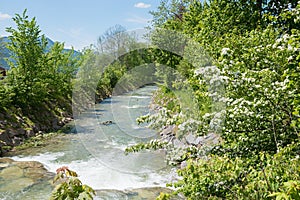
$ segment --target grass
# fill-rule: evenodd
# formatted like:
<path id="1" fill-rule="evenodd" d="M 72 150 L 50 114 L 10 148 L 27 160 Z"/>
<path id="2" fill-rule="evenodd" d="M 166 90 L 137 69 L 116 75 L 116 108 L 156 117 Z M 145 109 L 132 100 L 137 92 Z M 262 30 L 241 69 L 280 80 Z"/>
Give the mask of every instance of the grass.
<path id="1" fill-rule="evenodd" d="M 18 151 L 19 150 L 24 150 L 30 148 L 40 147 L 45 146 L 48 144 L 50 139 L 52 139 L 57 136 L 63 134 L 59 132 L 52 132 L 54 133 L 41 134 L 31 137 L 25 140 L 24 143 L 18 146 L 14 147 L 14 149 Z"/>

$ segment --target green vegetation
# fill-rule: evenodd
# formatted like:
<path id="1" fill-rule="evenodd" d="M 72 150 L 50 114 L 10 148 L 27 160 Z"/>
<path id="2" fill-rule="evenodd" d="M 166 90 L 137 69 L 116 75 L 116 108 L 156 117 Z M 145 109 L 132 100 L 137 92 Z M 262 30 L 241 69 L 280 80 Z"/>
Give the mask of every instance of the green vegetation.
<path id="1" fill-rule="evenodd" d="M 22 16 L 17 14 L 13 19 L 17 25 L 17 29 L 7 28 L 7 32 L 11 33 L 10 42 L 7 47 L 11 52 L 11 57 L 9 60 L 10 68 L 7 78 L 1 84 L 1 99 L 2 107 L 7 107 L 11 106 L 20 107 L 24 109 L 41 104 L 41 102 L 50 102 L 63 99 L 70 100 L 72 87 L 71 82 L 75 71 L 78 67 L 76 58 L 73 58 L 72 52 L 67 53 L 63 52 L 63 44 L 55 43 L 50 50 L 46 49 L 47 42 L 45 36 L 41 35 L 41 31 L 36 23 L 35 18 L 29 20 L 25 10 Z"/>
<path id="2" fill-rule="evenodd" d="M 52 193 L 50 200 L 92 200 L 94 195 L 95 195 L 95 191 L 90 187 L 87 185 L 83 185 L 81 181 L 78 178 L 78 177 L 77 173 L 71 170 L 64 166 L 56 170 L 57 173 L 54 179 L 53 183 L 58 183 Z"/>
<path id="3" fill-rule="evenodd" d="M 15 138 L 11 138 L 4 136 L 1 138 L 7 138 L 0 144 L 0 153 L 1 151 L 1 146 L 12 146 L 20 144 L 23 140 L 36 134 L 40 131 L 47 132 L 51 132 L 61 126 L 60 121 L 69 121 L 63 119 L 70 118 L 71 114 L 72 80 L 80 63 L 80 57 L 76 57 L 73 51 L 65 51 L 63 44 L 55 42 L 49 49 L 47 46 L 47 41 L 36 23 L 36 18 L 29 19 L 25 10 L 22 15 L 16 14 L 13 20 L 16 24 L 16 28 L 8 27 L 7 32 L 11 34 L 6 47 L 10 52 L 10 56 L 7 61 L 11 69 L 7 71 L 7 75 L 4 79 L 0 81 L 0 114 L 1 125 L 4 129 L 2 134 L 12 135 L 8 131 L 14 131 Z M 36 141 L 36 144 L 40 143 Z"/>
<path id="4" fill-rule="evenodd" d="M 189 62 L 184 59 L 180 59 L 167 52 L 158 53 L 157 62 L 166 58 L 177 62 L 165 62 L 188 79 L 183 83 L 192 87 L 197 106 L 196 111 L 189 114 L 183 112 L 185 107 L 180 104 L 180 100 L 164 88 L 176 87 L 177 81 L 166 82 L 155 96 L 154 101 L 160 109 L 156 114 L 144 116 L 138 119 L 138 123 L 149 122 L 150 126 L 160 131 L 163 127 L 172 125 L 175 138 L 181 140 L 186 135 L 192 133 L 195 137 L 214 133 L 220 137 L 220 143 L 198 146 L 188 146 L 186 150 L 177 150 L 171 139 L 167 145 L 164 137 L 159 141 L 151 141 L 148 145 L 140 144 L 128 148 L 126 152 L 134 152 L 142 149 L 159 148 L 167 149 L 169 153 L 169 163 L 173 164 L 185 162 L 187 166 L 177 171 L 181 179 L 177 182 L 169 185 L 177 188 L 176 193 L 182 193 L 188 199 L 299 199 L 300 163 L 299 159 L 300 97 L 299 93 L 300 51 L 300 4 L 295 1 L 249 1 L 215 0 L 207 2 L 191 1 L 163 0 L 157 11 L 152 12 L 154 17 L 151 29 L 162 28 L 185 34 L 199 44 L 211 59 Z M 187 44 L 182 51 L 191 55 L 196 55 L 197 51 L 190 48 Z M 162 195 L 158 199 L 168 199 L 170 195 Z M 153 36 L 154 42 L 157 37 Z"/>
<path id="5" fill-rule="evenodd" d="M 60 133 L 54 132 L 53 133 L 41 134 L 39 134 L 35 136 L 29 138 L 24 141 L 24 143 L 16 147 L 15 148 L 16 151 L 25 150 L 31 148 L 37 148 L 42 147 L 48 144 L 49 144 L 49 140 L 51 140 L 53 142 L 51 139 L 56 137 L 56 136 L 60 135 Z"/>
<path id="6" fill-rule="evenodd" d="M 300 143 L 299 139 L 300 119 L 300 95 L 299 91 L 300 57 L 300 5 L 297 1 L 225 0 L 212 0 L 208 2 L 189 0 L 163 0 L 157 11 L 152 12 L 154 18 L 152 24 L 150 37 L 154 46 L 148 48 L 143 44 L 136 41 L 134 35 L 128 34 L 123 27 L 117 26 L 113 27 L 100 37 L 96 49 L 91 48 L 84 50 L 79 58 L 74 58 L 72 54 L 64 52 L 62 44 L 56 43 L 50 50 L 46 50 L 46 41 L 36 23 L 35 19 L 29 20 L 26 12 L 13 18 L 17 25 L 17 29 L 7 28 L 11 34 L 9 48 L 12 54 L 8 76 L 0 82 L 0 107 L 3 111 L 12 110 L 21 111 L 31 123 L 39 117 L 31 108 L 38 106 L 47 110 L 54 115 L 70 109 L 72 89 L 75 95 L 73 103 L 79 112 L 87 108 L 95 102 L 110 95 L 116 88 L 122 92 L 141 87 L 140 83 L 150 82 L 158 82 L 160 88 L 154 96 L 154 102 L 157 112 L 138 118 L 139 123 L 146 122 L 159 131 L 172 126 L 172 138 L 163 138 L 127 148 L 126 153 L 134 152 L 146 149 L 168 149 L 168 160 L 170 164 L 183 166 L 178 172 L 181 179 L 169 185 L 178 189 L 174 194 L 181 193 L 188 199 L 299 199 L 300 189 Z M 64 180 L 53 193 L 54 199 L 77 198 L 84 194 L 87 199 L 92 199 L 93 189 L 83 186 L 74 173 L 67 169 L 62 169 L 57 177 Z M 189 144 L 179 148 L 173 142 L 174 140 L 185 142 L 186 136 L 191 134 L 196 137 L 214 134 L 219 138 L 219 143 Z M 152 76 L 137 76 L 137 71 L 130 71 L 137 66 L 141 66 L 141 70 L 146 71 Z M 189 43 L 185 38 L 171 32 L 185 34 L 202 48 Z M 161 194 L 159 199 L 169 199 L 173 194 Z M 128 82 L 122 85 L 124 76 Z M 78 79 L 72 80 L 77 72 Z M 173 49 L 167 49 L 170 44 Z"/>

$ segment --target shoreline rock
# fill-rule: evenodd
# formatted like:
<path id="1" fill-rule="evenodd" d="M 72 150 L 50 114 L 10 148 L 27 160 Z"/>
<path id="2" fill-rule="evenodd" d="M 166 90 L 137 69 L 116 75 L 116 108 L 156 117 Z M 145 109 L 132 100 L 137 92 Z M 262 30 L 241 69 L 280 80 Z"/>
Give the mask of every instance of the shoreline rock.
<path id="1" fill-rule="evenodd" d="M 43 181 L 49 182 L 49 186 L 51 185 L 50 181 L 53 179 L 55 174 L 48 171 L 40 162 L 34 161 L 15 161 L 12 159 L 5 157 L 0 158 L 0 192 L 19 192 L 34 185 L 39 183 Z"/>

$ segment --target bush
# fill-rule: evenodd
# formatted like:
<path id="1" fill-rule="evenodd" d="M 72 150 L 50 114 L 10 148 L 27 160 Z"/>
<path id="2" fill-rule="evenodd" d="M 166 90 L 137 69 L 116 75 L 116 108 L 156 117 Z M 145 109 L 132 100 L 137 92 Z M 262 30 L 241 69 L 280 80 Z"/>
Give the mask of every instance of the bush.
<path id="1" fill-rule="evenodd" d="M 90 187 L 86 185 L 83 185 L 81 181 L 76 177 L 78 177 L 77 173 L 71 170 L 64 166 L 56 170 L 57 173 L 54 179 L 54 183 L 59 183 L 55 188 L 52 193 L 50 200 L 76 200 L 74 199 L 83 200 L 91 200 L 93 199 L 93 195 L 95 195 L 95 191 Z"/>

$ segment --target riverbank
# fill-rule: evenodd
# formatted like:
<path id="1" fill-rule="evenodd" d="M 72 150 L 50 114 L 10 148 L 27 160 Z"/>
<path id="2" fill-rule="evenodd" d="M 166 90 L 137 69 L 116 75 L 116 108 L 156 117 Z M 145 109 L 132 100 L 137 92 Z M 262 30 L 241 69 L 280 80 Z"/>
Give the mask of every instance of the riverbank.
<path id="1" fill-rule="evenodd" d="M 23 144 L 25 140 L 32 137 L 37 135 L 41 135 L 57 131 L 63 127 L 66 124 L 73 120 L 70 102 L 64 101 L 59 102 L 61 103 L 42 103 L 33 108 L 34 107 L 27 107 L 22 109 L 14 107 L 6 108 L 0 110 L 0 156 L 9 151 L 14 147 Z"/>
<path id="2" fill-rule="evenodd" d="M 40 134 L 27 139 L 21 144 L 17 146 L 13 147 L 8 151 L 3 153 L 3 157 L 10 157 L 24 155 L 28 155 L 29 153 L 33 154 L 37 154 L 43 152 L 43 148 L 49 148 L 50 145 L 55 146 L 64 145 L 69 139 L 68 134 L 64 132 L 60 131 L 58 132 L 53 132 L 45 134 Z"/>
<path id="3" fill-rule="evenodd" d="M 18 107 L 11 106 L 8 108 L 0 108 L 0 157 L 1 157 L 18 146 L 24 144 L 25 141 L 33 137 L 38 136 L 44 135 L 55 132 L 59 131 L 67 124 L 73 120 L 73 115 L 72 104 L 71 100 L 67 99 L 58 99 L 54 102 L 43 102 L 33 107 L 28 106 Z M 90 104 L 86 107 L 76 106 L 77 109 L 79 109 L 79 113 L 83 112 L 93 106 L 96 103 L 100 103 L 105 99 L 111 96 L 112 91 L 97 91 L 95 100 L 94 104 Z"/>

